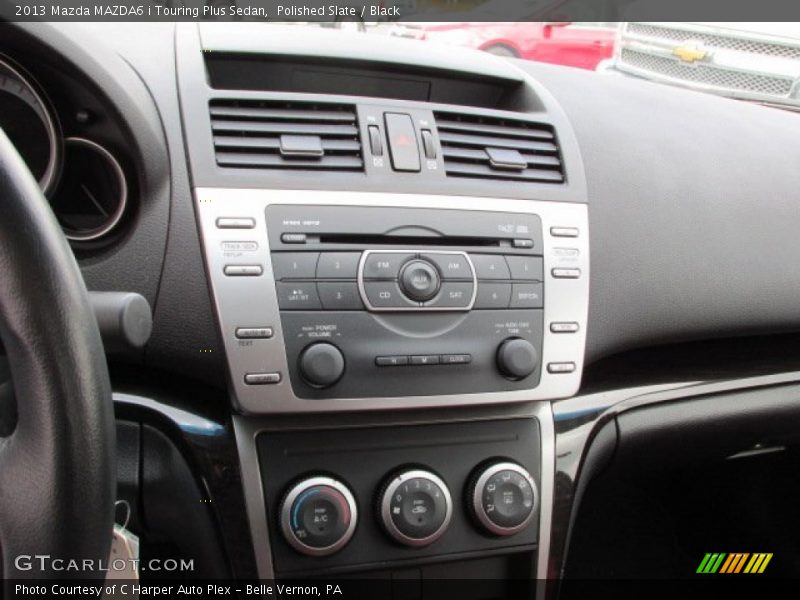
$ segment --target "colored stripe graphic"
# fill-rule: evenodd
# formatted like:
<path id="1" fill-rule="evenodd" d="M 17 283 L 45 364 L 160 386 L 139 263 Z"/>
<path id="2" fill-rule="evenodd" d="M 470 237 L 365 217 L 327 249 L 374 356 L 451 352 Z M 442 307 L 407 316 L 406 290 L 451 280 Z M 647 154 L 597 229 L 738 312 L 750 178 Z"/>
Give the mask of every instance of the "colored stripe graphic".
<path id="1" fill-rule="evenodd" d="M 701 562 L 697 568 L 696 573 L 709 574 L 719 573 L 725 574 L 751 573 L 749 574 L 763 573 L 767 565 L 773 556 L 773 553 L 706 553 Z"/>
<path id="2" fill-rule="evenodd" d="M 726 555 L 725 553 L 707 553 L 701 562 L 697 569 L 696 573 L 716 573 L 719 567 Z"/>

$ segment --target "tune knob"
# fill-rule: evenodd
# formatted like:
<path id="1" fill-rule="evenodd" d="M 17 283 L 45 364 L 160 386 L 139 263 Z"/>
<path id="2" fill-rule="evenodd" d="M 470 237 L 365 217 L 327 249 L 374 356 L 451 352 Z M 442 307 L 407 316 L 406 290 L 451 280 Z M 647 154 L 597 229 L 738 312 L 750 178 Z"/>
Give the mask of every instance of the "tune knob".
<path id="1" fill-rule="evenodd" d="M 452 502 L 450 493 L 444 481 L 429 471 L 414 469 L 408 469 L 391 476 L 384 484 L 379 495 L 379 512 L 382 523 L 386 531 L 395 541 L 408 546 L 418 547 L 430 545 L 445 532 L 450 522 L 452 514 Z"/>
<path id="2" fill-rule="evenodd" d="M 301 355 L 299 361 L 300 372 L 305 380 L 314 387 L 324 388 L 332 385 L 338 381 L 344 372 L 345 362 L 342 352 L 334 345 L 322 342 L 308 346 Z"/>
<path id="3" fill-rule="evenodd" d="M 536 485 L 529 473 L 520 465 L 510 462 L 495 462 L 478 468 L 471 478 L 467 490 L 467 502 L 476 521 L 489 533 L 500 536 L 510 536 L 524 529 L 532 519 L 537 507 L 538 495 Z"/>
<path id="4" fill-rule="evenodd" d="M 280 523 L 283 534 L 288 543 L 300 553 L 311 556 L 326 556 L 336 552 L 346 545 L 353 535 L 357 521 L 357 509 L 354 497 L 345 485 L 331 477 L 318 476 L 305 479 L 290 488 L 284 497 L 280 509 Z"/>
<path id="5" fill-rule="evenodd" d="M 527 340 L 520 338 L 509 338 L 502 342 L 497 351 L 497 365 L 501 372 L 508 377 L 516 380 L 523 379 L 533 373 L 538 366 L 538 355 L 534 346 Z"/>

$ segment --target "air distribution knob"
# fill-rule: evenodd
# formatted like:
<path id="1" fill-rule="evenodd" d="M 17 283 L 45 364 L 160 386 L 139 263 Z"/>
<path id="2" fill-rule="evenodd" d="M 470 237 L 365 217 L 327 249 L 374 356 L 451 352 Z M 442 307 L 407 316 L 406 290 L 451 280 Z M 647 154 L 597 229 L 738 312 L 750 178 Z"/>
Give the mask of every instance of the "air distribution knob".
<path id="1" fill-rule="evenodd" d="M 344 484 L 332 478 L 324 476 L 317 476 L 304 479 L 290 488 L 283 498 L 280 509 L 280 521 L 281 529 L 286 540 L 294 549 L 303 554 L 311 556 L 324 556 L 332 554 L 343 548 L 352 537 L 356 526 L 358 513 L 354 497 Z"/>
<path id="2" fill-rule="evenodd" d="M 497 364 L 500 371 L 509 378 L 517 380 L 524 379 L 535 371 L 538 366 L 538 354 L 535 347 L 527 340 L 520 338 L 509 338 L 502 342 L 497 351 Z"/>
<path id="3" fill-rule="evenodd" d="M 534 516 L 538 502 L 538 493 L 536 485 L 528 471 L 516 463 L 499 461 L 483 465 L 474 472 L 467 487 L 467 503 L 478 524 L 488 533 L 499 536 L 510 536 L 526 528 Z"/>
<path id="4" fill-rule="evenodd" d="M 428 546 L 444 534 L 450 522 L 452 514 L 452 502 L 450 493 L 444 481 L 436 475 L 426 470 L 411 468 L 394 473 L 384 483 L 378 498 L 378 511 L 383 525 L 388 535 L 401 544 L 414 547 Z"/>
<path id="5" fill-rule="evenodd" d="M 310 345 L 302 352 L 299 361 L 299 366 L 301 374 L 306 381 L 314 387 L 323 388 L 331 386 L 339 380 L 344 372 L 345 362 L 342 352 L 333 344 L 323 342 Z"/>

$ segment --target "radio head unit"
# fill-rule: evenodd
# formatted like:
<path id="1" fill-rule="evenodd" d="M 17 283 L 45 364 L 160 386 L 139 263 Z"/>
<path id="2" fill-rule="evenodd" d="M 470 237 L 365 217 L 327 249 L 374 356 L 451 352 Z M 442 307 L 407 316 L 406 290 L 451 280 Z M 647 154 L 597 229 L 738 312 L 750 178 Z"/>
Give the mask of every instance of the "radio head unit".
<path id="1" fill-rule="evenodd" d="M 472 199 L 463 206 L 443 199 L 383 194 L 347 194 L 335 192 L 261 192 L 200 190 L 201 225 L 209 270 L 236 396 L 242 409 L 256 412 L 313 411 L 411 406 L 531 400 L 575 393 L 582 364 L 588 276 L 585 205 Z"/>

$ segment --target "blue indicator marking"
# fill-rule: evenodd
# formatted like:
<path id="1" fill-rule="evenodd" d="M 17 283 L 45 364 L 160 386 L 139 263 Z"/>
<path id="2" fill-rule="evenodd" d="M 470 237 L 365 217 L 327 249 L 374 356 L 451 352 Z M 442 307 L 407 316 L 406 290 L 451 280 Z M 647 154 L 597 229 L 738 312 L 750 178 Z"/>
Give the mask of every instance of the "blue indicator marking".
<path id="1" fill-rule="evenodd" d="M 310 496 L 314 494 L 319 493 L 320 490 L 317 488 L 312 488 L 307 490 L 300 495 L 295 502 L 292 514 L 292 525 L 293 529 L 298 529 L 298 524 L 297 519 L 299 510 L 303 502 Z"/>

